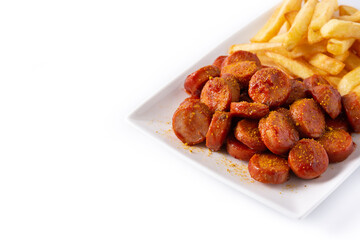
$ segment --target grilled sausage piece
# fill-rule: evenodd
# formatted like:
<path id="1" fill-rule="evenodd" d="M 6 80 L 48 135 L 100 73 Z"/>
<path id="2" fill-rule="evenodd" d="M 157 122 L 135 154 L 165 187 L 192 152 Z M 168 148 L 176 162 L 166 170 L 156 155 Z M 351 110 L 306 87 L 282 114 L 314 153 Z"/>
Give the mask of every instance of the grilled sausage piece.
<path id="1" fill-rule="evenodd" d="M 260 69 L 261 67 L 261 63 L 259 59 L 256 54 L 250 52 L 239 50 L 229 55 L 223 62 L 222 67 L 233 64 L 233 63 L 245 61 L 251 61 L 255 62 L 256 66 Z"/>
<path id="2" fill-rule="evenodd" d="M 255 150 L 259 152 L 264 151 L 267 149 L 261 138 L 261 137 L 258 126 L 258 121 L 254 120 L 244 119 L 238 122 L 234 132 L 236 139 L 240 141 L 250 148 Z"/>
<path id="3" fill-rule="evenodd" d="M 254 119 L 259 119 L 265 116 L 269 113 L 269 108 L 267 105 L 259 103 L 251 103 L 243 101 L 241 102 L 232 102 L 230 105 L 230 112 L 232 116 Z"/>
<path id="4" fill-rule="evenodd" d="M 343 161 L 355 150 L 355 146 L 349 133 L 341 129 L 336 130 L 328 131 L 322 136 L 322 137 L 318 139 L 318 142 L 323 146 L 326 151 L 328 155 L 329 161 L 331 163 L 339 162 Z"/>
<path id="5" fill-rule="evenodd" d="M 317 103 L 312 99 L 302 99 L 295 102 L 290 106 L 290 110 L 291 116 L 295 124 L 301 135 L 301 136 L 305 137 L 314 138 L 318 138 L 324 134 L 325 128 L 325 117 Z"/>
<path id="6" fill-rule="evenodd" d="M 350 132 L 350 128 L 349 123 L 348 123 L 345 115 L 344 114 L 340 114 L 337 118 L 333 119 L 327 116 L 325 119 L 326 126 L 326 130 L 331 131 L 329 130 L 342 129 L 347 132 Z"/>
<path id="7" fill-rule="evenodd" d="M 276 155 L 269 153 L 264 153 L 260 154 L 255 154 L 250 160 L 248 165 L 248 169 L 250 174 L 252 178 L 260 182 L 265 183 L 276 184 L 280 184 L 285 182 L 289 179 L 289 175 L 290 169 L 287 160 Z"/>
<path id="8" fill-rule="evenodd" d="M 194 96 L 200 96 L 201 91 L 203 87 L 208 80 L 212 78 L 219 77 L 220 75 L 220 69 L 215 66 L 210 65 L 199 69 L 186 77 L 184 87 L 186 91 L 190 94 Z"/>
<path id="9" fill-rule="evenodd" d="M 303 83 L 304 83 L 306 90 L 307 93 L 311 95 L 311 90 L 312 92 L 313 87 L 323 85 L 330 85 L 327 80 L 322 77 L 319 75 L 316 74 L 308 78 L 304 79 Z"/>
<path id="10" fill-rule="evenodd" d="M 201 93 L 200 97 L 200 101 L 208 106 L 211 111 L 225 111 L 230 109 L 230 103 L 234 101 L 238 101 L 240 94 L 240 88 L 236 80 L 229 78 L 225 79 L 221 78 L 215 78 L 208 81 L 205 85 Z"/>
<path id="11" fill-rule="evenodd" d="M 312 139 L 302 139 L 296 143 L 289 153 L 288 160 L 289 165 L 293 172 L 299 177 L 305 179 L 311 179 L 315 178 L 319 176 L 326 171 L 328 166 L 329 162 L 328 156 L 324 148 L 321 144 L 316 141 Z"/>
<path id="12" fill-rule="evenodd" d="M 203 142 L 208 131 L 212 116 L 211 112 L 205 104 L 201 103 L 199 99 L 192 98 L 188 98 L 181 104 L 175 112 L 172 119 L 172 126 L 175 133 L 178 138 L 184 143 L 190 145 L 194 145 Z"/>
<path id="13" fill-rule="evenodd" d="M 330 117 L 334 119 L 340 114 L 342 109 L 341 100 L 341 96 L 337 89 L 336 89 L 330 85 L 320 85 L 312 88 L 311 93 L 313 97 L 320 105 Z"/>
<path id="14" fill-rule="evenodd" d="M 360 133 L 360 98 L 356 93 L 352 92 L 342 97 L 342 101 L 347 117 L 348 121 L 350 124 L 354 132 L 359 133 Z"/>
<path id="15" fill-rule="evenodd" d="M 236 139 L 233 135 L 229 135 L 227 139 L 227 145 L 226 143 L 227 152 L 233 157 L 240 160 L 249 161 L 252 156 L 257 153 L 254 149 L 251 149 Z"/>
<path id="16" fill-rule="evenodd" d="M 259 130 L 263 141 L 267 148 L 272 152 L 279 155 L 283 155 L 287 153 L 294 145 L 299 139 L 299 134 L 295 128 L 293 124 L 287 116 L 280 112 L 276 111 L 272 111 L 267 117 L 261 119 L 259 123 Z"/>
<path id="17" fill-rule="evenodd" d="M 288 98 L 290 94 L 291 89 L 291 85 L 290 81 L 286 75 L 286 74 L 279 70 L 275 68 L 265 68 L 256 72 L 252 77 L 249 83 L 249 90 L 248 88 L 249 95 L 253 100 L 253 101 L 265 104 L 272 108 L 280 106 L 285 103 Z"/>
<path id="18" fill-rule="evenodd" d="M 212 65 L 216 66 L 220 71 L 221 71 L 222 66 L 221 68 L 223 61 L 228 57 L 226 56 L 219 56 L 219 57 L 215 59 Z"/>
<path id="19" fill-rule="evenodd" d="M 226 112 L 216 111 L 213 116 L 210 125 L 209 129 L 206 136 L 206 146 L 210 149 L 214 151 L 218 151 L 221 147 L 225 141 L 231 126 L 231 120 L 230 113 Z"/>
<path id="20" fill-rule="evenodd" d="M 284 105 L 289 105 L 296 101 L 296 100 L 304 98 L 307 96 L 306 92 L 306 88 L 303 82 L 297 79 L 290 79 L 291 85 L 291 89 L 290 94 Z"/>
<path id="21" fill-rule="evenodd" d="M 223 66 L 221 70 L 221 76 L 227 75 L 231 75 L 235 77 L 238 80 L 241 87 L 246 88 L 248 87 L 251 77 L 260 69 L 256 64 L 254 61 L 240 61 L 242 62 L 237 62 L 227 65 Z"/>

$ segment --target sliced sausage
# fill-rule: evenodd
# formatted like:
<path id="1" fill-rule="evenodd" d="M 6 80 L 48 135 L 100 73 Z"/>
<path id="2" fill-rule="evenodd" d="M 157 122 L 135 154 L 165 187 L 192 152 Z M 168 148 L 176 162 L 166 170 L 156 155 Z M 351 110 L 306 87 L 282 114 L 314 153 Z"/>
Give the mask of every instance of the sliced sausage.
<path id="1" fill-rule="evenodd" d="M 234 101 L 238 101 L 240 94 L 240 88 L 236 81 L 232 81 L 221 78 L 215 78 L 208 81 L 205 85 L 201 93 L 200 97 L 200 101 L 208 106 L 211 111 L 225 111 L 230 109 L 230 103 Z"/>
<path id="2" fill-rule="evenodd" d="M 250 148 L 255 150 L 259 152 L 264 151 L 267 149 L 261 138 L 261 137 L 258 126 L 258 122 L 259 121 L 255 120 L 244 119 L 238 122 L 234 132 L 236 139 L 240 141 Z"/>
<path id="3" fill-rule="evenodd" d="M 348 121 L 350 124 L 354 132 L 359 133 L 360 133 L 360 98 L 356 93 L 352 92 L 350 92 L 350 93 L 342 97 L 342 101 Z"/>
<path id="4" fill-rule="evenodd" d="M 291 89 L 291 85 L 290 81 L 286 75 L 286 74 L 279 70 L 274 68 L 265 68 L 256 72 L 252 77 L 250 81 L 248 91 L 250 96 L 254 102 L 262 103 L 267 105 L 271 108 L 273 107 L 277 107 L 285 103 L 288 98 L 290 94 Z"/>
<path id="5" fill-rule="evenodd" d="M 255 63 L 260 70 L 261 66 L 261 63 L 259 59 L 256 54 L 250 52 L 239 50 L 229 55 L 223 62 L 222 67 L 238 62 L 247 61 L 251 61 L 255 62 Z"/>
<path id="6" fill-rule="evenodd" d="M 223 66 L 221 70 L 221 76 L 227 75 L 231 75 L 235 77 L 238 80 L 241 87 L 246 88 L 248 87 L 251 77 L 260 69 L 256 64 L 254 61 L 240 61 L 242 62 L 237 62 L 227 65 Z"/>
<path id="7" fill-rule="evenodd" d="M 341 129 L 336 130 L 328 131 L 322 136 L 322 137 L 318 139 L 318 142 L 323 146 L 327 153 L 328 154 L 329 162 L 332 163 L 344 161 L 355 149 L 355 146 L 352 139 L 351 135 L 347 132 Z"/>
<path id="8" fill-rule="evenodd" d="M 325 120 L 326 124 L 326 130 L 330 131 L 333 130 L 338 129 L 342 129 L 347 132 L 350 132 L 350 127 L 348 123 L 345 115 L 344 114 L 340 114 L 337 118 L 333 119 L 327 116 Z"/>
<path id="9" fill-rule="evenodd" d="M 214 151 L 218 151 L 221 147 L 225 141 L 231 126 L 231 120 L 230 113 L 226 112 L 216 111 L 213 116 L 206 137 L 206 146 L 210 149 Z"/>
<path id="10" fill-rule="evenodd" d="M 306 90 L 308 94 L 311 94 L 311 91 L 313 87 L 323 85 L 330 85 L 326 79 L 319 75 L 316 74 L 308 78 L 304 79 L 303 83 L 304 83 Z"/>
<path id="11" fill-rule="evenodd" d="M 326 171 L 328 166 L 329 162 L 328 156 L 324 148 L 316 141 L 312 139 L 301 139 L 291 150 L 289 153 L 288 160 L 289 165 L 293 172 L 299 177 L 305 179 L 311 179 L 315 178 L 319 176 Z"/>
<path id="12" fill-rule="evenodd" d="M 189 98 L 182 103 L 175 112 L 172 119 L 172 126 L 175 133 L 178 138 L 184 143 L 190 145 L 194 145 L 200 143 L 204 141 L 211 121 L 212 116 L 211 112 L 205 104 L 201 103 L 199 99 Z"/>
<path id="13" fill-rule="evenodd" d="M 341 96 L 337 89 L 336 89 L 330 85 L 320 85 L 318 86 L 314 86 L 311 91 L 310 91 L 313 97 L 320 105 L 330 117 L 334 119 L 340 114 L 342 109 L 341 100 Z"/>
<path id="14" fill-rule="evenodd" d="M 251 149 L 236 139 L 233 135 L 229 135 L 229 136 L 227 139 L 227 145 L 226 143 L 227 152 L 233 157 L 240 160 L 249 161 L 252 156 L 257 153 L 255 150 Z"/>
<path id="15" fill-rule="evenodd" d="M 302 99 L 296 101 L 290 106 L 290 110 L 291 116 L 296 126 L 300 133 L 302 137 L 317 138 L 322 136 L 325 130 L 325 117 L 317 103 L 312 99 Z"/>
<path id="16" fill-rule="evenodd" d="M 260 182 L 264 183 L 277 184 L 281 184 L 285 182 L 289 179 L 290 173 L 290 169 L 287 160 L 276 155 L 269 153 L 264 153 L 260 154 L 255 154 L 250 160 L 248 165 L 248 169 L 250 174 L 252 178 Z"/>
<path id="17" fill-rule="evenodd" d="M 220 71 L 221 69 L 221 68 L 223 61 L 228 57 L 226 56 L 219 56 L 219 57 L 215 59 L 212 65 L 216 66 Z"/>
<path id="18" fill-rule="evenodd" d="M 269 108 L 267 105 L 259 103 L 251 103 L 243 101 L 241 102 L 232 102 L 230 105 L 230 112 L 232 116 L 254 119 L 259 119 L 265 116 L 269 113 Z"/>
<path id="19" fill-rule="evenodd" d="M 291 89 L 290 94 L 284 105 L 289 105 L 296 101 L 296 100 L 304 98 L 307 96 L 305 86 L 303 82 L 296 79 L 292 79 L 290 80 L 291 84 Z"/>
<path id="20" fill-rule="evenodd" d="M 192 95 L 196 96 L 200 96 L 201 91 L 203 87 L 208 80 L 212 78 L 219 77 L 220 75 L 220 69 L 215 66 L 210 65 L 199 69 L 186 77 L 184 87 L 187 92 Z"/>
<path id="21" fill-rule="evenodd" d="M 295 128 L 291 121 L 289 121 L 288 117 L 280 112 L 276 111 L 272 111 L 268 116 L 261 119 L 259 123 L 259 130 L 263 141 L 267 148 L 272 152 L 279 155 L 283 155 L 287 153 L 294 145 L 299 139 L 299 134 Z"/>

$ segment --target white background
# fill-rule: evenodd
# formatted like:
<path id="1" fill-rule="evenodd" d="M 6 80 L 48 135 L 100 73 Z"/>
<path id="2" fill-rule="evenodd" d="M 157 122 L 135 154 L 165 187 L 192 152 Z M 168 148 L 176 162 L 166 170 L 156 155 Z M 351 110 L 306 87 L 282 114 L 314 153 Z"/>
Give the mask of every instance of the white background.
<path id="1" fill-rule="evenodd" d="M 126 123 L 125 118 L 138 105 L 249 21 L 273 5 L 274 1 L 258 0 L 224 0 L 220 1 L 200 0 L 167 1 L 163 0 L 119 1 L 100 0 L 24 1 L 0 1 L 0 239 L 240 239 L 249 238 L 253 239 L 274 237 L 281 239 L 358 239 L 360 220 L 360 170 L 356 171 L 351 177 L 308 217 L 300 221 L 287 218 L 223 184 L 178 159 L 169 151 Z"/>

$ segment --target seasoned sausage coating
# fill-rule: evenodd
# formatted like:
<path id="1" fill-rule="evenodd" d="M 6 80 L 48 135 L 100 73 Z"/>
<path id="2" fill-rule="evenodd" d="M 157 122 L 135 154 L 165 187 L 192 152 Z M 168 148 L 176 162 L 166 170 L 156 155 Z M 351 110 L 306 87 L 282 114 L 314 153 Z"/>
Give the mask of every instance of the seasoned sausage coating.
<path id="1" fill-rule="evenodd" d="M 219 70 L 221 70 L 223 61 L 228 57 L 226 56 L 219 56 L 219 57 L 215 59 L 212 65 L 216 66 Z"/>
<path id="2" fill-rule="evenodd" d="M 299 177 L 305 179 L 311 179 L 315 178 L 319 176 L 326 171 L 328 166 L 329 162 L 328 156 L 324 148 L 316 141 L 312 139 L 301 139 L 291 150 L 289 153 L 288 160 L 289 165 L 293 172 Z"/>
<path id="3" fill-rule="evenodd" d="M 227 145 L 226 143 L 227 151 L 232 157 L 233 157 L 240 160 L 249 161 L 252 156 L 257 153 L 255 150 L 251 149 L 239 141 L 231 134 L 227 139 Z"/>
<path id="4" fill-rule="evenodd" d="M 261 119 L 259 123 L 259 130 L 263 141 L 269 150 L 274 153 L 279 155 L 283 155 L 287 153 L 294 145 L 299 139 L 299 134 L 295 128 L 291 121 L 289 121 L 288 117 L 281 113 L 277 111 L 273 111 L 266 117 Z"/>
<path id="5" fill-rule="evenodd" d="M 234 132 L 236 138 L 250 148 L 255 150 L 259 152 L 264 151 L 267 149 L 261 138 L 261 137 L 258 126 L 258 122 L 259 121 L 255 120 L 244 119 L 238 122 Z"/>
<path id="6" fill-rule="evenodd" d="M 329 130 L 341 129 L 347 132 L 350 132 L 350 127 L 348 123 L 345 115 L 344 114 L 340 114 L 337 118 L 333 119 L 328 116 L 325 119 L 326 126 L 326 130 L 331 131 Z"/>
<path id="7" fill-rule="evenodd" d="M 212 78 L 219 77 L 220 75 L 220 69 L 215 66 L 210 65 L 199 69 L 186 77 L 184 87 L 186 91 L 190 94 L 194 96 L 200 96 L 201 91 L 203 87 L 208 80 Z"/>
<path id="8" fill-rule="evenodd" d="M 243 101 L 241 102 L 232 102 L 230 105 L 230 112 L 232 116 L 254 119 L 259 119 L 265 116 L 269 113 L 269 108 L 267 105 L 259 103 L 251 103 Z"/>
<path id="9" fill-rule="evenodd" d="M 311 91 L 311 93 L 313 97 L 320 105 L 330 117 L 334 119 L 341 113 L 342 107 L 341 100 L 341 96 L 337 89 L 336 89 L 330 85 L 320 85 L 318 86 L 314 86 Z"/>
<path id="10" fill-rule="evenodd" d="M 319 75 L 316 74 L 308 78 L 304 79 L 303 83 L 304 83 L 306 90 L 310 95 L 313 88 L 313 87 L 323 85 L 330 85 L 327 80 L 322 77 Z"/>
<path id="11" fill-rule="evenodd" d="M 290 81 L 286 75 L 286 74 L 279 70 L 275 68 L 265 68 L 256 72 L 252 77 L 249 84 L 249 90 L 248 88 L 249 96 L 254 100 L 252 101 L 262 103 L 267 105 L 271 108 L 273 107 L 277 107 L 285 103 L 288 98 L 290 94 L 291 89 L 291 85 Z"/>
<path id="12" fill-rule="evenodd" d="M 256 54 L 250 52 L 239 50 L 229 55 L 223 62 L 222 67 L 238 62 L 247 61 L 251 61 L 255 62 L 255 63 L 260 70 L 261 66 L 261 63 L 259 59 Z"/>
<path id="13" fill-rule="evenodd" d="M 226 139 L 227 136 L 230 129 L 231 124 L 231 120 L 230 113 L 226 112 L 216 111 L 213 116 L 210 125 L 209 129 L 206 136 L 206 146 L 210 149 L 214 151 L 218 151 L 221 147 Z"/>
<path id="14" fill-rule="evenodd" d="M 322 136 L 322 137 L 318 139 L 318 142 L 323 146 L 327 153 L 328 154 L 329 162 L 332 163 L 344 161 L 355 149 L 355 146 L 349 133 L 341 129 L 336 130 L 328 131 Z"/>
<path id="15" fill-rule="evenodd" d="M 300 133 L 302 137 L 317 138 L 322 136 L 325 130 L 325 117 L 317 103 L 312 99 L 302 99 L 293 103 L 290 107 L 291 116 L 296 126 Z"/>
<path id="16" fill-rule="evenodd" d="M 201 103 L 199 99 L 189 98 L 184 101 L 178 108 L 175 112 L 172 119 L 172 126 L 175 133 L 178 138 L 184 143 L 190 145 L 194 145 L 203 142 L 207 133 L 211 120 L 212 116 L 211 112 L 205 104 Z"/>
<path id="17" fill-rule="evenodd" d="M 348 121 L 350 124 L 354 132 L 359 133 L 360 133 L 360 97 L 355 94 L 357 93 L 351 92 L 350 93 L 342 97 L 342 101 Z"/>
<path id="18" fill-rule="evenodd" d="M 201 93 L 200 97 L 200 101 L 208 106 L 211 111 L 227 111 L 230 107 L 230 103 L 234 101 L 238 101 L 240 94 L 240 88 L 236 80 L 225 79 L 221 78 L 215 78 L 208 81 L 205 85 Z"/>
<path id="19" fill-rule="evenodd" d="M 264 153 L 260 154 L 255 154 L 250 160 L 248 165 L 248 169 L 250 174 L 252 178 L 260 182 L 264 183 L 277 184 L 281 184 L 285 182 L 289 179 L 289 175 L 290 169 L 287 160 L 276 155 L 269 153 Z"/>
<path id="20" fill-rule="evenodd" d="M 237 62 L 227 65 L 223 66 L 221 70 L 221 76 L 227 75 L 231 75 L 235 77 L 238 80 L 241 87 L 246 88 L 248 87 L 251 77 L 260 69 L 256 64 L 254 61 L 240 61 L 242 62 Z"/>
<path id="21" fill-rule="evenodd" d="M 299 99 L 306 98 L 307 94 L 306 93 L 306 89 L 304 84 L 302 81 L 295 79 L 290 79 L 291 85 L 291 89 L 290 94 L 284 105 L 289 105 Z"/>

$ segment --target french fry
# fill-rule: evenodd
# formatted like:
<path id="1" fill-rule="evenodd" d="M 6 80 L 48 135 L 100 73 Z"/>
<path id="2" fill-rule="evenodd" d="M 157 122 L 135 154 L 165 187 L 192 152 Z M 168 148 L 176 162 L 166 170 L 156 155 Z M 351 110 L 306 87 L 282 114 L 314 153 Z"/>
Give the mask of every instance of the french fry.
<path id="1" fill-rule="evenodd" d="M 284 45 L 281 43 L 250 43 L 248 44 L 236 44 L 231 46 L 229 50 L 229 54 L 233 54 L 232 53 L 240 50 L 253 52 L 265 50 L 270 50 L 276 48 L 282 47 Z"/>
<path id="2" fill-rule="evenodd" d="M 271 52 L 266 52 L 266 56 L 268 56 L 272 61 L 278 65 L 279 65 L 285 69 L 293 75 L 304 79 L 314 75 L 314 72 L 300 61 L 293 59 L 287 57 L 277 53 Z"/>
<path id="3" fill-rule="evenodd" d="M 284 16 L 286 20 L 290 27 L 292 26 L 295 19 L 298 13 L 298 11 L 297 10 L 293 10 L 295 11 L 291 11 L 286 13 L 285 14 Z"/>
<path id="4" fill-rule="evenodd" d="M 258 54 L 257 55 L 262 64 L 262 65 L 270 67 L 274 67 L 279 69 L 285 73 L 291 78 L 293 78 L 297 77 L 284 68 L 275 63 L 271 58 L 266 55 L 266 51 L 260 51 L 256 53 Z"/>
<path id="5" fill-rule="evenodd" d="M 309 27 L 315 32 L 320 30 L 323 25 L 331 19 L 337 6 L 337 0 L 323 0 L 317 4 L 314 11 L 311 22 Z"/>
<path id="6" fill-rule="evenodd" d="M 341 16 L 340 15 L 339 19 L 347 21 L 360 22 L 360 11 L 357 11 L 357 12 L 351 15 Z"/>
<path id="7" fill-rule="evenodd" d="M 346 51 L 342 54 L 338 55 L 332 55 L 332 57 L 338 60 L 343 62 L 347 59 L 350 54 L 350 51 Z"/>
<path id="8" fill-rule="evenodd" d="M 358 40 L 356 40 L 352 46 L 351 48 L 359 57 L 360 55 L 360 41 Z"/>
<path id="9" fill-rule="evenodd" d="M 315 31 L 309 28 L 308 30 L 308 34 L 307 39 L 308 37 L 308 41 L 310 44 L 314 44 L 319 42 L 323 40 L 324 40 L 324 39 L 321 34 L 320 31 Z"/>
<path id="10" fill-rule="evenodd" d="M 351 15 L 357 12 L 358 10 L 355 8 L 350 6 L 344 5 L 340 5 L 339 8 L 339 14 L 340 16 Z"/>
<path id="11" fill-rule="evenodd" d="M 285 41 L 284 42 L 287 49 L 287 50 L 291 50 L 305 37 L 307 32 L 308 32 L 308 27 L 311 21 L 312 15 L 313 17 L 314 10 L 318 1 L 316 0 L 308 0 L 306 4 L 301 8 L 296 17 L 290 29 L 286 35 Z"/>
<path id="12" fill-rule="evenodd" d="M 358 23 L 347 21 L 335 19 L 332 19 L 323 26 L 320 31 L 322 36 L 325 38 L 338 38 L 342 39 L 347 38 L 353 38 L 360 39 L 360 23 Z"/>
<path id="13" fill-rule="evenodd" d="M 329 73 L 314 66 L 309 63 L 306 59 L 302 58 L 297 58 L 298 62 L 299 61 L 310 69 L 316 74 L 323 76 L 328 76 L 329 74 Z"/>
<path id="14" fill-rule="evenodd" d="M 333 39 L 329 39 L 327 46 L 327 51 L 332 54 L 336 55 L 340 55 L 346 52 L 352 45 L 355 41 L 355 39 L 354 38 L 346 39 L 339 39 L 331 38 Z"/>
<path id="15" fill-rule="evenodd" d="M 343 77 L 339 83 L 338 88 L 338 90 L 342 96 L 347 94 L 360 84 L 360 67 L 358 67 L 351 71 Z"/>
<path id="16" fill-rule="evenodd" d="M 355 93 L 359 96 L 360 96 L 360 95 L 360 85 L 356 87 L 351 91 Z"/>
<path id="17" fill-rule="evenodd" d="M 299 10 L 301 6 L 302 0 L 284 0 L 282 4 L 275 11 L 267 22 L 263 27 L 251 40 L 253 42 L 267 42 L 277 34 L 282 26 L 284 24 L 285 20 L 284 14 L 290 11 L 297 10 Z"/>
<path id="18" fill-rule="evenodd" d="M 286 34 L 288 33 L 283 33 L 278 35 L 277 35 L 272 38 L 269 42 L 272 43 L 283 43 L 286 37 Z"/>
<path id="19" fill-rule="evenodd" d="M 345 65 L 344 63 L 340 61 L 330 57 L 324 54 L 320 53 L 316 54 L 309 59 L 309 63 L 314 66 L 331 74 L 332 75 L 336 75 L 338 74 L 344 69 Z"/>
<path id="20" fill-rule="evenodd" d="M 295 47 L 293 51 L 291 52 L 294 58 L 303 57 L 301 56 L 308 57 L 317 53 L 322 53 L 327 51 L 327 41 L 321 41 L 323 42 L 316 43 L 312 45 L 310 44 L 303 44 Z"/>
<path id="21" fill-rule="evenodd" d="M 360 58 L 356 55 L 354 53 L 350 53 L 347 59 L 344 61 L 345 65 L 345 69 L 349 71 L 351 71 L 356 68 L 360 66 Z"/>
<path id="22" fill-rule="evenodd" d="M 341 77 L 333 76 L 325 76 L 325 78 L 330 84 L 336 88 L 338 87 L 338 85 L 342 78 Z"/>

